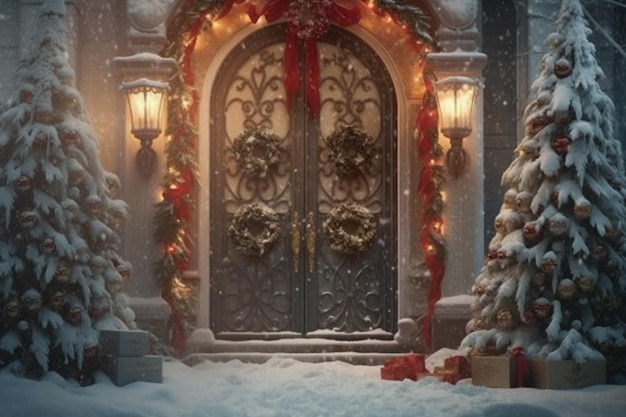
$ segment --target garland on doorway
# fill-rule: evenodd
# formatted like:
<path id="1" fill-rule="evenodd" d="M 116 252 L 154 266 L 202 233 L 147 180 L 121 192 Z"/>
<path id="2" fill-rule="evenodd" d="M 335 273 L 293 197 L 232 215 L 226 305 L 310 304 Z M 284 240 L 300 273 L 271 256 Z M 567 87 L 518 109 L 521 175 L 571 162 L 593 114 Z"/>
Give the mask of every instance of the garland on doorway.
<path id="1" fill-rule="evenodd" d="M 191 240 L 189 236 L 189 225 L 192 219 L 191 214 L 195 207 L 193 193 L 198 183 L 198 170 L 195 149 L 197 141 L 197 115 L 199 98 L 194 88 L 195 82 L 191 64 L 191 56 L 200 32 L 211 19 L 217 19 L 228 12 L 236 0 L 211 0 L 184 3 L 167 35 L 168 42 L 160 55 L 176 59 L 180 69 L 170 79 L 170 92 L 168 102 L 168 113 L 167 134 L 169 139 L 165 148 L 167 171 L 163 180 L 163 199 L 155 205 L 155 239 L 162 249 L 162 256 L 154 266 L 154 272 L 161 289 L 161 296 L 169 304 L 171 311 L 171 344 L 176 353 L 180 355 L 185 352 L 185 341 L 192 327 L 189 321 L 193 315 L 195 301 L 193 292 L 183 279 L 183 274 L 187 270 L 191 256 Z"/>
<path id="2" fill-rule="evenodd" d="M 191 57 L 200 33 L 210 27 L 210 23 L 228 14 L 234 5 L 246 3 L 246 0 L 191 0 L 183 3 L 168 27 L 167 43 L 161 52 L 162 56 L 176 59 L 180 70 L 170 78 L 170 92 L 168 104 L 168 141 L 165 148 L 167 171 L 163 179 L 163 200 L 155 204 L 155 240 L 162 249 L 162 257 L 153 267 L 161 289 L 161 295 L 169 304 L 172 314 L 171 345 L 179 355 L 184 352 L 186 336 L 192 327 L 185 319 L 193 317 L 194 295 L 183 279 L 183 274 L 187 270 L 191 256 L 191 241 L 189 237 L 189 226 L 195 205 L 193 194 L 198 185 L 198 171 L 195 147 L 197 140 L 197 113 L 199 100 L 195 87 L 194 75 L 191 66 Z M 401 26 L 416 40 L 416 44 L 434 46 L 430 18 L 419 6 L 399 4 L 392 0 L 360 0 L 379 16 L 388 16 L 397 24 Z M 315 35 L 318 28 L 306 28 L 296 22 L 296 26 Z M 272 0 L 267 0 L 260 2 L 250 2 L 249 13 L 254 4 L 264 4 Z M 355 5 L 359 0 L 353 0 Z"/>
<path id="3" fill-rule="evenodd" d="M 438 140 L 438 117 L 433 85 L 430 77 L 424 76 L 425 89 L 423 104 L 416 121 L 416 132 L 418 144 L 418 153 L 423 164 L 418 187 L 419 194 L 423 199 L 423 205 L 421 214 L 422 228 L 420 235 L 420 241 L 424 254 L 426 264 L 430 273 L 431 280 L 427 302 L 427 307 L 423 322 L 423 332 L 424 344 L 427 348 L 431 348 L 431 319 L 436 303 L 441 297 L 441 284 L 445 271 L 446 248 L 442 233 L 443 220 L 442 215 L 444 204 L 442 190 L 445 180 L 445 169 L 440 163 L 444 151 Z"/>

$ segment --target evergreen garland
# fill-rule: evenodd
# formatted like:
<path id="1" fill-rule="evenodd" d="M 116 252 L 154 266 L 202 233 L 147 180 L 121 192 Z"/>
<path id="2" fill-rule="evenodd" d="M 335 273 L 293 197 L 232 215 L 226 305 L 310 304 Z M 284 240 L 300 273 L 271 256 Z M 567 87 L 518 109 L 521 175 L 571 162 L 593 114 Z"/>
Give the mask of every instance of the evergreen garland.
<path id="1" fill-rule="evenodd" d="M 418 187 L 419 194 L 423 197 L 423 207 L 421 215 L 422 228 L 420 234 L 420 241 L 424 254 L 425 262 L 430 272 L 431 280 L 427 303 L 427 309 L 423 323 L 423 336 L 426 347 L 430 347 L 430 325 L 431 317 L 437 302 L 441 296 L 441 284 L 445 271 L 445 261 L 447 254 L 445 243 L 441 232 L 443 224 L 442 215 L 444 204 L 442 192 L 445 181 L 445 168 L 440 162 L 444 152 L 438 138 L 438 117 L 433 85 L 429 76 L 424 77 L 426 89 L 424 96 L 423 105 L 417 117 L 416 126 L 416 133 L 418 144 L 418 153 L 423 164 Z"/>
<path id="2" fill-rule="evenodd" d="M 198 169 L 195 151 L 197 140 L 197 115 L 198 97 L 194 87 L 194 80 L 190 65 L 190 58 L 198 36 L 205 23 L 208 16 L 218 16 L 221 11 L 229 9 L 233 5 L 234 0 L 199 0 L 184 4 L 167 34 L 167 39 L 171 40 L 162 51 L 163 56 L 176 59 L 180 69 L 169 80 L 171 89 L 168 101 L 168 128 L 167 133 L 170 137 L 165 149 L 168 170 L 163 180 L 163 200 L 155 204 L 155 238 L 162 248 L 162 257 L 154 264 L 154 271 L 161 289 L 161 295 L 168 303 L 172 311 L 172 346 L 179 355 L 184 351 L 187 334 L 192 326 L 187 320 L 192 316 L 194 296 L 183 280 L 183 274 L 187 269 L 191 251 L 191 243 L 188 232 L 191 211 L 195 208 L 193 193 L 198 183 Z"/>
<path id="3" fill-rule="evenodd" d="M 432 33 L 431 22 L 430 16 L 421 8 L 415 5 L 407 4 L 402 4 L 394 0 L 370 0 L 369 4 L 373 6 L 376 13 L 380 15 L 387 13 L 393 18 L 395 22 L 402 26 L 415 38 L 423 41 L 430 46 L 434 46 L 436 43 Z"/>

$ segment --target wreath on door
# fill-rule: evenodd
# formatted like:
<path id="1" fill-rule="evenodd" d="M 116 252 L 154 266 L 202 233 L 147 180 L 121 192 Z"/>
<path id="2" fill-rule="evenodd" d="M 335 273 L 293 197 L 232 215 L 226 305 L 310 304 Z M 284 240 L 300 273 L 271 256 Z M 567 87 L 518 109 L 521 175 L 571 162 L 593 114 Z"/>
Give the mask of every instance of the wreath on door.
<path id="1" fill-rule="evenodd" d="M 352 177 L 356 175 L 365 173 L 371 167 L 373 159 L 377 153 L 373 138 L 360 128 L 353 126 L 342 126 L 337 129 L 327 138 L 326 143 L 329 159 L 334 165 L 337 172 L 340 177 Z"/>
<path id="2" fill-rule="evenodd" d="M 263 178 L 280 162 L 282 150 L 281 145 L 281 138 L 266 128 L 254 128 L 245 130 L 234 139 L 232 146 L 232 152 L 239 168 L 247 175 L 252 177 Z"/>
<path id="3" fill-rule="evenodd" d="M 264 204 L 256 203 L 252 203 L 241 206 L 235 213 L 228 229 L 228 234 L 236 250 L 241 254 L 259 257 L 263 256 L 276 242 L 280 235 L 280 230 L 279 215 L 272 209 Z"/>
<path id="4" fill-rule="evenodd" d="M 342 254 L 351 255 L 362 253 L 366 251 L 371 245 L 375 237 L 377 230 L 377 226 L 375 217 L 367 207 L 354 203 L 342 203 L 331 210 L 327 218 L 323 224 L 323 231 L 326 239 L 331 249 Z"/>

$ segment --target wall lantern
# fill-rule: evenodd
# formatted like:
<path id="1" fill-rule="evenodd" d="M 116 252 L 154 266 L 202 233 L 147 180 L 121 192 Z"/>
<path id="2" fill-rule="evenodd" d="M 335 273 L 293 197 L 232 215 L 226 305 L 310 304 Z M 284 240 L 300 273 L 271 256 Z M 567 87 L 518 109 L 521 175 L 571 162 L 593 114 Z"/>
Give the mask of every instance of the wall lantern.
<path id="1" fill-rule="evenodd" d="M 446 161 L 450 174 L 455 178 L 460 176 L 465 170 L 467 156 L 462 146 L 463 139 L 471 134 L 475 101 L 479 91 L 479 81 L 470 78 L 459 76 L 453 76 L 434 82 L 442 134 L 450 139 L 451 146 L 446 156 Z"/>
<path id="2" fill-rule="evenodd" d="M 161 115 L 164 101 L 169 84 L 152 80 L 145 78 L 141 78 L 134 81 L 128 82 L 122 82 L 121 86 L 126 96 L 130 110 L 131 122 L 131 132 L 141 143 L 141 147 L 136 156 L 136 164 L 141 173 L 147 178 L 151 176 L 154 171 L 156 163 L 156 154 L 152 147 L 152 141 L 161 134 Z"/>

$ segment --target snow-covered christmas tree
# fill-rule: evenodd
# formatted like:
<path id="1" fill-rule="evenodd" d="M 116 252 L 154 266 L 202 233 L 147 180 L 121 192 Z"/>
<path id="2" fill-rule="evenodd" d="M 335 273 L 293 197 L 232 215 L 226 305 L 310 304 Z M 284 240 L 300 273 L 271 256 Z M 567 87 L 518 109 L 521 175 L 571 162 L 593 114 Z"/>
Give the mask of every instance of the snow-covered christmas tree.
<path id="1" fill-rule="evenodd" d="M 120 186 L 116 176 L 103 170 L 98 157 L 98 141 L 90 125 L 81 96 L 74 86 L 75 75 L 67 60 L 65 25 L 65 6 L 63 0 L 45 0 L 30 51 L 21 63 L 17 76 L 19 92 L 13 105 L 0 116 L 0 367 L 11 366 L 12 372 L 36 378 L 48 371 L 55 371 L 67 378 L 77 379 L 81 384 L 89 384 L 98 358 L 98 330 L 134 328 L 134 314 L 126 305 L 123 291 L 124 281 L 130 278 L 131 266 L 116 253 L 119 226 L 127 215 L 126 203 L 116 197 Z"/>
<path id="2" fill-rule="evenodd" d="M 545 39 L 551 50 L 542 59 L 542 69 L 531 90 L 531 96 L 524 113 L 525 136 L 516 150 L 516 157 L 502 176 L 506 190 L 500 212 L 495 219 L 496 234 L 490 243 L 485 264 L 474 284 L 473 318 L 468 324 L 468 333 L 461 345 L 473 348 L 475 352 L 501 354 L 518 347 L 523 348 L 527 356 L 552 359 L 573 359 L 578 362 L 606 357 L 609 381 L 626 383 L 626 248 L 624 236 L 626 229 L 626 184 L 621 147 L 613 133 L 614 109 L 612 101 L 600 88 L 598 82 L 604 75 L 596 61 L 594 45 L 587 38 L 590 33 L 579 0 L 563 0 L 555 31 Z"/>

